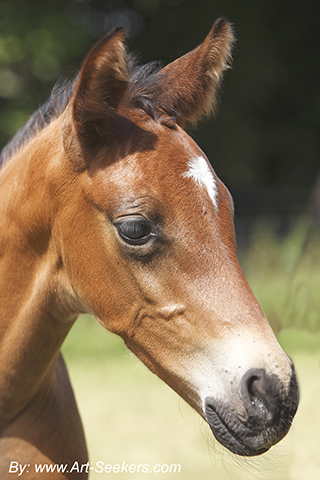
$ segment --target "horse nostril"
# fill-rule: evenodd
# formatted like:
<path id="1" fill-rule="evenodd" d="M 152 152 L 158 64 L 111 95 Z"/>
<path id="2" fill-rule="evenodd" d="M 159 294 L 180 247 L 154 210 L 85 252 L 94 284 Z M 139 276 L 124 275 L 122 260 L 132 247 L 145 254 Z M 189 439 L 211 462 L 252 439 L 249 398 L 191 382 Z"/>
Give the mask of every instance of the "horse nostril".
<path id="1" fill-rule="evenodd" d="M 251 369 L 242 377 L 241 384 L 241 393 L 244 406 L 249 416 L 249 423 L 253 426 L 262 426 L 260 425 L 271 426 L 279 422 L 281 399 L 281 394 L 280 381 L 276 375 L 267 375 L 264 369 Z"/>

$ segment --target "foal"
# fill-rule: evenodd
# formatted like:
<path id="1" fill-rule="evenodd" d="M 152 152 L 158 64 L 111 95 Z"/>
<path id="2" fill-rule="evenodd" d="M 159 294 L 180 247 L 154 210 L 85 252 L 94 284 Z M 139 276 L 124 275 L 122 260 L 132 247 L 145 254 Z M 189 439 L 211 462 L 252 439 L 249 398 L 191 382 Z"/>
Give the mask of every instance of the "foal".
<path id="1" fill-rule="evenodd" d="M 193 124 L 214 109 L 221 78 L 228 65 L 233 37 L 231 27 L 224 19 L 218 19 L 202 45 L 157 72 L 149 67 L 136 68 L 127 58 L 123 31 L 117 28 L 100 40 L 89 53 L 77 78 L 67 87 L 53 93 L 51 98 L 27 123 L 3 152 L 0 179 L 0 293 L 1 297 L 0 346 L 0 479 L 12 478 L 12 461 L 26 466 L 22 478 L 46 477 L 36 474 L 36 464 L 87 464 L 87 452 L 81 423 L 66 369 L 59 350 L 79 313 L 89 312 L 109 330 L 121 336 L 128 347 L 158 376 L 170 386 L 205 418 L 218 441 L 235 454 L 249 456 L 264 453 L 287 433 L 297 407 L 298 392 L 293 365 L 280 347 L 238 264 L 233 223 L 233 203 L 229 192 L 213 171 L 205 155 L 183 129 L 186 124 Z M 47 474 L 50 479 L 87 478 L 87 468 L 80 471 L 70 468 L 71 472 Z"/>

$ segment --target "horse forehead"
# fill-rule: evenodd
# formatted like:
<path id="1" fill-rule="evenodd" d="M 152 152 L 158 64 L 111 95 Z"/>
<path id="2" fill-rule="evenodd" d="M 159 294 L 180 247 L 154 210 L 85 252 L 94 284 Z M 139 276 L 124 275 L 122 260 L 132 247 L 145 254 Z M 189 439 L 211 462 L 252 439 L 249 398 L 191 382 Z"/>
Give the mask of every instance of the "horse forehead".
<path id="1" fill-rule="evenodd" d="M 174 151 L 168 152 L 162 155 L 166 157 L 165 166 L 167 172 L 167 176 L 171 176 L 174 182 L 176 182 L 177 190 L 183 183 L 186 187 L 186 181 L 190 190 L 197 191 L 202 191 L 202 193 L 206 193 L 209 197 L 216 210 L 218 210 L 218 186 L 215 174 L 208 160 L 199 147 L 188 134 L 182 130 L 178 134 L 175 140 Z"/>
<path id="2" fill-rule="evenodd" d="M 165 198 L 167 204 L 173 196 L 177 202 L 181 196 L 188 203 L 189 195 L 196 195 L 197 198 L 205 196 L 210 199 L 217 211 L 218 208 L 218 187 L 215 175 L 205 155 L 197 144 L 183 129 L 178 126 L 173 130 L 158 123 L 149 121 L 141 124 L 141 131 L 151 133 L 156 139 L 152 149 L 142 149 L 143 138 L 138 135 L 129 142 L 139 144 L 139 148 L 135 149 L 111 167 L 113 184 L 122 190 L 138 194 L 145 190 Z"/>
<path id="3" fill-rule="evenodd" d="M 192 157 L 188 162 L 188 167 L 187 171 L 183 175 L 183 177 L 189 178 L 197 184 L 202 186 L 206 188 L 208 194 L 215 208 L 218 209 L 218 188 L 216 180 L 212 170 L 209 165 L 207 159 L 202 155 L 198 155 Z"/>

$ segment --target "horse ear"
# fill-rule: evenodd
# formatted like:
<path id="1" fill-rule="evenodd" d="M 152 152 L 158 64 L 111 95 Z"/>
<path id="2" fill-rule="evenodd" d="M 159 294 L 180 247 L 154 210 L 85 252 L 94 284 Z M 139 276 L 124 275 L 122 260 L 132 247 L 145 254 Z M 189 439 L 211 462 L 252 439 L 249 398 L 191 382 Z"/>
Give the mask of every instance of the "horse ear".
<path id="1" fill-rule="evenodd" d="M 123 96 L 129 81 L 128 64 L 124 39 L 125 36 L 122 28 L 118 28 L 113 30 L 103 37 L 96 43 L 87 56 L 80 71 L 79 78 L 73 99 L 72 110 L 73 121 L 80 139 L 91 140 L 96 140 L 97 135 L 102 136 L 105 134 L 117 108 Z"/>
<path id="2" fill-rule="evenodd" d="M 154 98 L 160 106 L 176 117 L 178 123 L 182 126 L 185 122 L 194 124 L 204 116 L 213 112 L 216 105 L 220 86 L 224 71 L 228 68 L 231 57 L 231 49 L 235 39 L 233 33 L 231 25 L 224 19 L 220 18 L 213 25 L 212 29 L 202 44 L 195 49 L 171 63 L 158 72 Z"/>

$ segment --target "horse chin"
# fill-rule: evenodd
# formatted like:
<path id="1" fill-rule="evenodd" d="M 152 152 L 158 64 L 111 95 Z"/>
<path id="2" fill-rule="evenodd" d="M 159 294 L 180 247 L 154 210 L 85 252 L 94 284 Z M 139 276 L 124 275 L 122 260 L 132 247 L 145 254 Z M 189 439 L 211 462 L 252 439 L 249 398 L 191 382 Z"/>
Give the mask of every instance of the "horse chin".
<path id="1" fill-rule="evenodd" d="M 288 433 L 292 418 L 287 421 L 282 421 L 281 424 L 270 426 L 255 423 L 255 419 L 238 414 L 234 410 L 219 402 L 215 402 L 211 397 L 206 400 L 205 416 L 215 438 L 225 447 L 231 452 L 240 456 L 257 456 L 267 452 L 270 448 L 281 440 Z"/>

